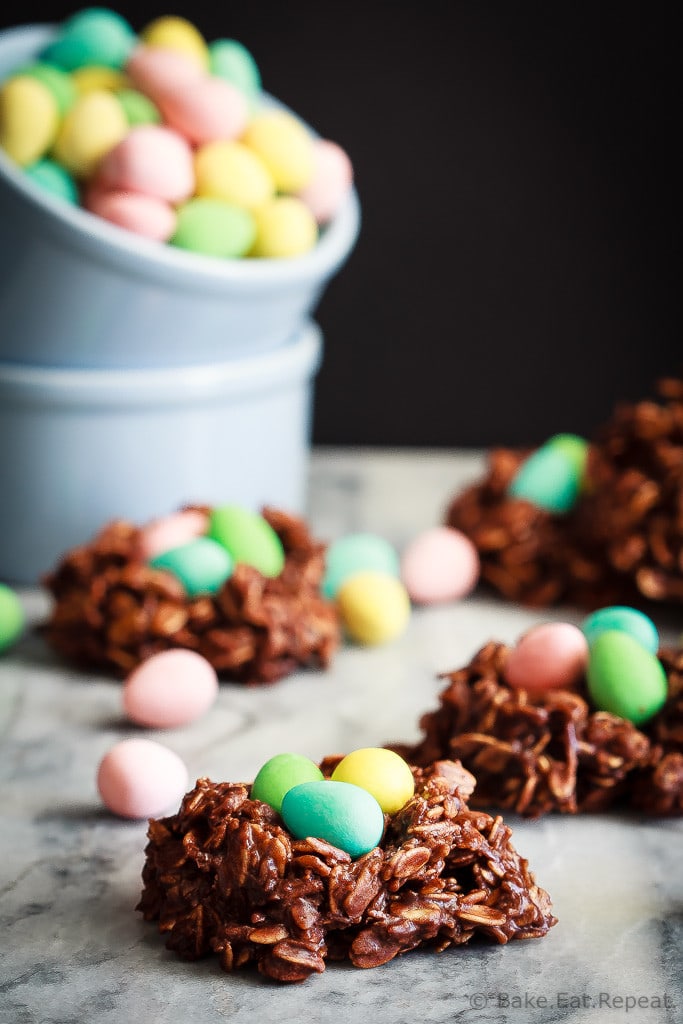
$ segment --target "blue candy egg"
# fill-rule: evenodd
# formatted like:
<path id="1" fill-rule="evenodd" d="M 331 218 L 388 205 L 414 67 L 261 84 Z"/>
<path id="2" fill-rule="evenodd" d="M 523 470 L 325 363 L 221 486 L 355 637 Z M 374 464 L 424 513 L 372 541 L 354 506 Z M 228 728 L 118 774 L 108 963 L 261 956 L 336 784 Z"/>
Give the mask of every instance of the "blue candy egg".
<path id="1" fill-rule="evenodd" d="M 352 857 L 358 857 L 377 846 L 382 836 L 384 825 L 384 815 L 378 802 L 368 791 L 350 783 L 329 781 L 312 781 L 295 786 L 286 793 L 282 801 L 281 816 L 287 828 L 297 838 L 304 839 L 310 837 L 321 839 L 346 852 Z"/>
<path id="2" fill-rule="evenodd" d="M 531 454 L 520 466 L 508 489 L 509 496 L 527 501 L 553 514 L 565 514 L 571 510 L 578 498 L 581 480 L 581 476 L 575 460 L 567 455 L 560 447 L 549 447 L 543 446 Z"/>
<path id="3" fill-rule="evenodd" d="M 580 627 L 587 641 L 590 649 L 601 634 L 607 631 L 615 630 L 628 634 L 643 647 L 652 654 L 656 654 L 659 648 L 659 637 L 657 629 L 651 619 L 643 613 L 633 608 L 626 606 L 610 606 L 599 609 L 587 617 L 583 622 Z"/>
<path id="4" fill-rule="evenodd" d="M 341 537 L 330 545 L 326 553 L 326 568 L 322 586 L 322 593 L 329 599 L 334 599 L 345 580 L 356 573 L 368 571 L 382 572 L 397 578 L 400 576 L 400 560 L 397 552 L 387 540 L 380 536 L 369 533 L 355 533 Z"/>

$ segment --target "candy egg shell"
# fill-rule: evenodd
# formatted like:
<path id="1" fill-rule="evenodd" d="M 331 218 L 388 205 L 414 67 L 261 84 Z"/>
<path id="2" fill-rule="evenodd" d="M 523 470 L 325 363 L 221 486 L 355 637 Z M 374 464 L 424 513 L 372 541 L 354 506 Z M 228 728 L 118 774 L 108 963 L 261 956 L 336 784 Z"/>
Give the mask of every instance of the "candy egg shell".
<path id="1" fill-rule="evenodd" d="M 274 179 L 278 191 L 288 193 L 297 193 L 308 185 L 312 178 L 314 169 L 313 141 L 307 129 L 293 116 L 283 111 L 268 111 L 257 115 L 251 120 L 242 140 L 259 155 L 269 169 Z"/>
<path id="2" fill-rule="evenodd" d="M 84 206 L 91 212 L 118 226 L 154 241 L 167 242 L 176 229 L 177 218 L 174 209 L 164 200 L 152 196 L 114 190 L 91 189 L 87 194 Z"/>
<path id="3" fill-rule="evenodd" d="M 215 670 L 205 658 L 193 651 L 182 649 L 172 649 L 154 655 L 143 662 L 128 676 L 124 684 L 122 695 L 124 713 L 134 722 L 140 725 L 158 728 L 173 728 L 193 721 L 205 714 L 214 702 L 218 693 L 218 682 Z"/>
<path id="4" fill-rule="evenodd" d="M 297 838 L 313 837 L 324 840 L 354 857 L 360 856 L 377 846 L 382 836 L 384 825 L 384 818 L 381 808 L 373 796 L 362 788 L 345 782 L 315 781 L 301 784 L 290 789 L 283 798 L 281 814 L 287 828 Z"/>
<path id="5" fill-rule="evenodd" d="M 176 231 L 170 240 L 172 244 L 184 249 L 216 258 L 238 258 L 246 255 L 252 245 L 255 234 L 255 227 L 252 215 L 246 210 L 219 200 L 201 197 L 195 197 L 179 208 Z"/>
<path id="6" fill-rule="evenodd" d="M 173 203 L 182 202 L 193 193 L 195 185 L 193 153 L 185 139 L 174 131 L 158 125 L 142 125 L 130 129 L 123 139 L 104 156 L 98 168 L 97 185 L 109 190 L 137 192 Z"/>
<path id="7" fill-rule="evenodd" d="M 62 69 L 50 64 L 38 61 L 24 67 L 16 74 L 31 76 L 43 83 L 51 92 L 57 104 L 59 114 L 63 115 L 73 104 L 77 97 L 77 91 L 71 76 Z"/>
<path id="8" fill-rule="evenodd" d="M 180 546 L 206 533 L 208 526 L 209 517 L 206 513 L 196 509 L 189 509 L 150 521 L 141 529 L 137 543 L 137 554 L 140 559 L 147 561 L 164 552 Z"/>
<path id="9" fill-rule="evenodd" d="M 105 91 L 96 91 L 80 97 L 66 115 L 59 130 L 54 148 L 54 157 L 77 178 L 89 178 L 105 154 L 120 142 L 128 132 L 128 123 L 121 105 L 112 93 Z"/>
<path id="10" fill-rule="evenodd" d="M 209 44 L 209 56 L 211 73 L 227 80 L 253 101 L 258 97 L 261 87 L 261 79 L 258 67 L 252 55 L 244 45 L 235 40 L 219 39 Z"/>
<path id="11" fill-rule="evenodd" d="M 566 433 L 555 435 L 548 440 L 544 446 L 546 448 L 562 452 L 573 464 L 578 477 L 581 479 L 585 471 L 589 446 L 587 441 L 583 438 L 577 435 Z"/>
<path id="12" fill-rule="evenodd" d="M 79 198 L 78 189 L 72 175 L 53 160 L 43 159 L 31 165 L 25 169 L 26 176 L 42 189 L 50 194 L 73 204 L 78 204 Z"/>
<path id="13" fill-rule="evenodd" d="M 659 635 L 656 627 L 650 618 L 643 613 L 633 608 L 626 606 L 610 606 L 596 610 L 580 624 L 590 648 L 601 634 L 608 630 L 619 630 L 628 634 L 652 654 L 656 654 L 659 647 Z"/>
<path id="14" fill-rule="evenodd" d="M 202 72 L 197 63 L 183 54 L 174 51 L 141 46 L 133 51 L 126 65 L 126 74 L 138 89 L 156 103 L 161 96 L 171 96 L 183 90 L 188 84 L 202 77 Z"/>
<path id="15" fill-rule="evenodd" d="M 517 644 L 509 653 L 504 666 L 504 678 L 510 686 L 534 693 L 540 693 L 548 689 L 567 688 L 574 686 L 585 672 L 588 661 L 588 646 L 582 631 L 570 623 L 547 623 L 532 628 L 520 638 Z"/>
<path id="16" fill-rule="evenodd" d="M 215 141 L 199 148 L 195 155 L 196 192 L 200 196 L 213 197 L 254 211 L 274 196 L 275 187 L 272 177 L 260 158 L 247 147 L 238 142 Z"/>
<path id="17" fill-rule="evenodd" d="M 142 819 L 156 816 L 178 804 L 188 787 L 188 775 L 186 767 L 178 755 L 159 743 L 143 738 L 131 738 L 118 743 L 104 755 L 97 772 L 97 788 L 106 807 L 118 816 L 133 819 Z"/>
<path id="18" fill-rule="evenodd" d="M 418 603 L 429 604 L 460 599 L 473 590 L 479 578 L 480 566 L 478 553 L 473 543 L 460 531 L 444 526 L 439 526 L 427 530 L 415 537 L 403 552 L 401 563 L 401 578 L 412 600 Z"/>
<path id="19" fill-rule="evenodd" d="M 161 115 L 155 104 L 141 92 L 135 89 L 125 88 L 116 91 L 115 96 L 121 104 L 130 127 L 149 124 L 158 124 L 161 120 Z"/>
<path id="20" fill-rule="evenodd" d="M 252 256 L 268 258 L 290 258 L 305 253 L 314 247 L 318 238 L 318 229 L 312 213 L 302 201 L 292 196 L 275 196 L 257 208 L 254 212 L 256 228 L 256 237 L 251 252 Z"/>
<path id="21" fill-rule="evenodd" d="M 25 627 L 25 618 L 23 607 L 17 594 L 7 585 L 0 583 L 0 652 L 7 650 L 19 638 Z"/>
<path id="22" fill-rule="evenodd" d="M 265 576 L 272 577 L 278 576 L 284 567 L 285 553 L 281 540 L 273 528 L 262 516 L 236 505 L 225 505 L 213 509 L 210 516 L 209 534 L 229 551 L 235 562 L 252 566 Z"/>
<path id="23" fill-rule="evenodd" d="M 78 12 L 64 22 L 57 38 L 44 49 L 41 58 L 70 72 L 85 65 L 102 65 L 118 69 L 122 67 L 137 41 L 137 37 L 128 23 L 119 14 L 104 8 L 89 8 Z"/>
<path id="24" fill-rule="evenodd" d="M 393 814 L 402 808 L 414 794 L 414 779 L 409 766 L 400 756 L 393 751 L 381 748 L 362 748 L 352 752 L 342 759 L 332 773 L 332 780 L 355 784 L 368 791 L 376 799 L 384 813 Z"/>
<path id="25" fill-rule="evenodd" d="M 298 197 L 308 206 L 319 224 L 325 224 L 333 218 L 351 189 L 353 180 L 353 171 L 350 159 L 344 150 L 334 142 L 320 139 L 313 142 L 314 164 L 313 175 L 308 185 L 298 193 Z"/>
<path id="26" fill-rule="evenodd" d="M 184 18 L 176 16 L 162 16 L 150 23 L 141 33 L 141 37 L 146 46 L 180 52 L 204 70 L 208 68 L 209 62 L 209 56 L 207 44 L 197 28 Z"/>
<path id="27" fill-rule="evenodd" d="M 668 685 L 665 671 L 658 659 L 629 634 L 619 630 L 606 630 L 597 637 L 591 646 L 587 677 L 588 688 L 591 699 L 596 707 L 626 719 L 637 725 L 645 723 L 663 707 L 667 699 Z"/>
<path id="28" fill-rule="evenodd" d="M 510 497 L 527 500 L 534 505 L 554 514 L 564 514 L 571 510 L 577 500 L 580 484 L 580 479 L 576 469 L 575 461 L 570 458 L 560 449 L 542 447 L 533 452 L 520 466 L 511 483 L 508 490 Z"/>
<path id="29" fill-rule="evenodd" d="M 103 66 L 90 65 L 79 69 L 72 74 L 72 80 L 79 95 L 84 95 L 90 92 L 103 90 L 112 92 L 126 87 L 129 83 L 125 75 L 119 71 Z"/>
<path id="30" fill-rule="evenodd" d="M 286 793 L 295 786 L 308 782 L 323 780 L 323 774 L 314 762 L 304 756 L 293 753 L 283 753 L 274 756 L 261 767 L 254 780 L 250 793 L 251 799 L 258 800 L 268 804 L 280 814 L 282 801 Z"/>
<path id="31" fill-rule="evenodd" d="M 410 600 L 402 583 L 394 577 L 374 570 L 353 574 L 343 583 L 337 594 L 337 601 L 342 621 L 349 636 L 358 643 L 371 646 L 385 643 L 395 638 L 405 629 L 410 617 Z"/>
<path id="32" fill-rule="evenodd" d="M 49 88 L 36 78 L 29 76 L 17 76 L 5 82 L 0 91 L 0 144 L 10 158 L 20 165 L 25 166 L 33 163 L 42 157 L 54 142 L 59 128 L 59 112 L 57 102 Z"/>
<path id="33" fill-rule="evenodd" d="M 229 83 L 222 79 L 206 76 L 186 82 L 182 90 L 173 94 L 164 93 L 155 98 L 166 122 L 195 146 L 217 140 L 235 140 L 243 133 L 248 121 L 248 109 L 246 100 L 242 93 Z"/>
<path id="34" fill-rule="evenodd" d="M 328 547 L 325 557 L 325 573 L 321 587 L 323 595 L 329 599 L 333 599 L 344 581 L 354 573 L 367 570 L 373 570 L 397 577 L 400 575 L 400 560 L 395 548 L 383 537 L 370 533 L 352 533 L 337 539 Z"/>
<path id="35" fill-rule="evenodd" d="M 200 594 L 217 592 L 232 573 L 233 561 L 226 549 L 209 537 L 199 537 L 180 546 L 157 555 L 149 563 L 152 568 L 168 570 L 182 583 L 189 597 L 194 597 Z"/>

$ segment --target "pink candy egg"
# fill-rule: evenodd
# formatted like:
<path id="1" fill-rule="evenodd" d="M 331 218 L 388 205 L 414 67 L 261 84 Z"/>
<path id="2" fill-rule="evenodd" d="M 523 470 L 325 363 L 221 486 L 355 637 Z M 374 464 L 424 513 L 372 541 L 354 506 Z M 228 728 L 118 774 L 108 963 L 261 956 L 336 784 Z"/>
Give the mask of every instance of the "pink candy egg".
<path id="1" fill-rule="evenodd" d="M 158 106 L 169 125 L 184 136 L 195 146 L 218 140 L 234 140 L 243 134 L 248 122 L 248 105 L 245 96 L 227 81 L 216 77 L 203 76 L 197 79 L 188 81 L 181 90 L 172 93 L 165 93 L 158 97 Z"/>
<path id="2" fill-rule="evenodd" d="M 142 528 L 138 540 L 138 557 L 145 561 L 149 561 L 156 556 L 186 543 L 206 533 L 208 528 L 209 518 L 206 513 L 193 509 L 188 509 L 168 516 L 152 520 Z"/>
<path id="3" fill-rule="evenodd" d="M 162 96 L 181 92 L 188 82 L 204 77 L 204 73 L 195 60 L 177 51 L 153 47 L 139 46 L 133 52 L 126 65 L 126 73 L 137 88 L 155 102 Z"/>
<path id="4" fill-rule="evenodd" d="M 107 190 L 130 191 L 178 204 L 193 195 L 195 184 L 193 153 L 185 139 L 170 129 L 156 125 L 141 125 L 131 129 L 124 139 L 108 152 L 100 163 L 97 172 L 97 185 Z"/>
<path id="5" fill-rule="evenodd" d="M 132 738 L 119 742 L 109 750 L 100 763 L 97 774 L 97 788 L 106 807 L 118 816 L 133 819 L 142 819 L 156 816 L 178 804 L 188 787 L 188 775 L 186 767 L 179 756 L 161 744 L 142 738 Z"/>
<path id="6" fill-rule="evenodd" d="M 344 150 L 337 144 L 329 140 L 315 140 L 314 145 L 314 170 L 313 177 L 307 187 L 298 193 L 299 198 L 308 206 L 319 224 L 324 224 L 333 218 L 350 190 L 353 182 L 353 171 L 350 159 Z"/>
<path id="7" fill-rule="evenodd" d="M 579 628 L 569 623 L 546 623 L 533 628 L 521 637 L 516 645 L 510 652 L 504 667 L 504 676 L 510 686 L 536 693 L 549 689 L 566 688 L 574 686 L 587 668 L 589 654 L 587 641 Z"/>
<path id="8" fill-rule="evenodd" d="M 431 604 L 459 599 L 471 592 L 479 578 L 480 565 L 477 550 L 469 539 L 460 531 L 444 526 L 438 526 L 422 532 L 404 550 L 401 561 L 401 578 L 412 600 L 417 603 Z"/>
<path id="9" fill-rule="evenodd" d="M 141 725 L 159 728 L 170 728 L 186 724 L 198 718 L 208 710 L 215 700 L 218 692 L 218 682 L 216 672 L 206 659 L 194 651 L 183 649 L 171 649 L 152 656 L 139 665 L 126 679 L 122 694 L 124 712 L 133 721 Z"/>
<path id="10" fill-rule="evenodd" d="M 132 192 L 116 191 L 105 191 L 99 188 L 92 188 L 87 193 L 84 204 L 89 211 L 125 229 L 152 240 L 166 242 L 174 234 L 177 217 L 174 209 L 164 200 Z"/>

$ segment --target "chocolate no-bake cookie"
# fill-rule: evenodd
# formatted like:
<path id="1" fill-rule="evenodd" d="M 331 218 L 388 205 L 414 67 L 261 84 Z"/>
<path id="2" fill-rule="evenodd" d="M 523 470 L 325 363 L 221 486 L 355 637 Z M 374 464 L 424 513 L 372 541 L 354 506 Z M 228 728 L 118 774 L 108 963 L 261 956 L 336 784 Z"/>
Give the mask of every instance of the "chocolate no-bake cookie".
<path id="1" fill-rule="evenodd" d="M 255 963 L 262 974 L 282 982 L 297 982 L 325 969 L 326 961 L 348 959 L 357 967 L 375 967 L 421 945 L 438 951 L 467 943 L 476 935 L 497 943 L 542 936 L 556 923 L 548 894 L 536 884 L 526 862 L 512 847 L 510 830 L 499 817 L 468 809 L 467 800 L 475 781 L 460 765 L 446 760 L 415 771 L 416 795 L 392 817 L 387 815 L 381 844 L 356 860 L 324 841 L 312 838 L 297 841 L 286 830 L 278 814 L 267 804 L 249 798 L 249 786 L 200 779 L 174 816 L 150 822 L 143 877 L 144 887 L 138 909 L 167 936 L 166 946 L 190 961 L 214 952 L 226 971 Z M 322 768 L 328 773 L 336 762 L 329 758 Z"/>
<path id="2" fill-rule="evenodd" d="M 66 554 L 57 568 L 43 580 L 56 601 L 43 631 L 48 643 L 68 660 L 80 666 L 126 674 L 147 657 L 167 648 L 182 647 L 197 651 L 207 659 L 221 676 L 250 683 L 270 683 L 303 666 L 327 666 L 339 644 L 340 632 L 336 608 L 320 596 L 320 583 L 324 570 L 324 545 L 314 540 L 303 520 L 274 509 L 264 509 L 263 515 L 281 539 L 286 555 L 283 571 L 275 578 L 267 578 L 250 566 L 239 564 L 217 594 L 188 598 L 181 583 L 167 572 L 150 567 L 137 554 L 140 529 L 128 521 L 112 521 L 89 543 Z"/>
<path id="3" fill-rule="evenodd" d="M 645 601 L 683 602 L 683 379 L 666 379 L 659 383 L 659 400 L 620 405 L 590 445 L 584 487 L 575 507 L 566 515 L 556 515 L 507 493 L 513 477 L 529 452 L 500 449 L 491 452 L 485 478 L 455 497 L 447 511 L 446 522 L 471 538 L 481 557 L 481 577 L 507 599 L 541 607 L 565 600 L 590 609 L 614 603 L 641 604 Z"/>
<path id="4" fill-rule="evenodd" d="M 415 747 L 392 746 L 415 764 L 427 765 L 440 758 L 457 758 L 478 780 L 472 799 L 473 806 L 511 810 L 535 818 L 552 811 L 569 813 L 602 811 L 615 804 L 627 804 L 649 815 L 683 815 L 683 650 L 659 652 L 668 680 L 668 699 L 662 710 L 640 728 L 613 714 L 591 708 L 582 682 L 575 690 L 548 690 L 538 695 L 506 685 L 503 671 L 509 648 L 503 644 L 490 641 L 464 668 L 443 675 L 449 681 L 440 696 L 439 707 L 421 717 L 424 738 Z"/>

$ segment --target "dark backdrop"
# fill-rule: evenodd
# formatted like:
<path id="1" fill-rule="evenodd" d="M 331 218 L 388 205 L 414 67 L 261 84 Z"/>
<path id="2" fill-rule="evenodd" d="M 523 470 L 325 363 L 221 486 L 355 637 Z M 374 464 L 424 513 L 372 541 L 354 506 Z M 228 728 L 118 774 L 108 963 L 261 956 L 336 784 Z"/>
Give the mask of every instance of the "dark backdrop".
<path id="1" fill-rule="evenodd" d="M 672 5 L 584 2 L 350 2 L 301 0 L 297 2 L 220 4 L 199 0 L 171 6 L 123 3 L 116 6 L 139 29 L 158 14 L 179 13 L 192 18 L 206 36 L 238 38 L 252 50 L 261 68 L 265 87 L 346 148 L 354 163 L 364 217 L 360 240 L 345 268 L 330 285 L 317 312 L 327 340 L 323 365 L 317 381 L 314 438 L 323 443 L 456 446 L 535 442 L 561 429 L 589 433 L 607 416 L 615 400 L 648 394 L 656 376 L 680 370 L 678 280 L 680 163 L 675 162 L 681 133 L 679 38 Z M 28 2 L 3 9 L 2 24 L 60 19 L 81 5 Z"/>

